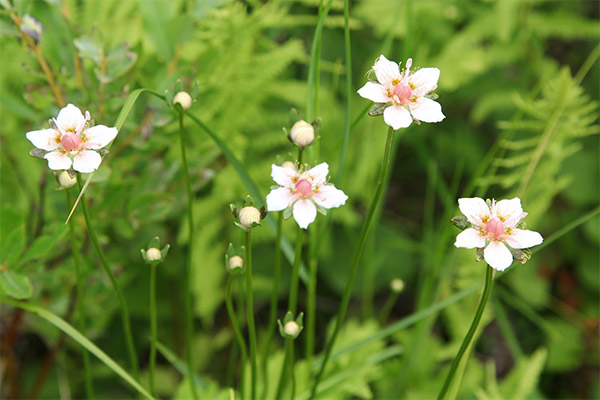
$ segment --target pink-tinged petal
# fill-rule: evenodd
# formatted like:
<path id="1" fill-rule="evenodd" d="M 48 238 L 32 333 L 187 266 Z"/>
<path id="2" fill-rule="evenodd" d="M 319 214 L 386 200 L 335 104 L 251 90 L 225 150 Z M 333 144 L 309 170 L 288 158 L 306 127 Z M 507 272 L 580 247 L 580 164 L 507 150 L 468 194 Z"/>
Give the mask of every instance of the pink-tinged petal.
<path id="1" fill-rule="evenodd" d="M 71 160 L 67 154 L 58 151 L 54 151 L 46 154 L 44 157 L 48 162 L 48 167 L 53 170 L 66 170 L 70 168 L 72 164 Z"/>
<path id="2" fill-rule="evenodd" d="M 529 230 L 523 230 L 514 228 L 510 231 L 510 235 L 506 237 L 506 241 L 512 248 L 517 249 L 524 249 L 539 245 L 543 242 L 543 237 L 537 232 Z"/>
<path id="3" fill-rule="evenodd" d="M 482 219 L 490 216 L 490 210 L 487 204 L 483 199 L 479 198 L 462 198 L 458 200 L 458 202 L 460 211 L 466 216 L 469 221 L 474 225 L 481 227 L 484 225 Z"/>
<path id="4" fill-rule="evenodd" d="M 289 207 L 295 198 L 288 188 L 282 187 L 280 188 L 274 189 L 268 194 L 266 198 L 267 206 L 267 211 L 280 211 L 285 209 Z"/>
<path id="5" fill-rule="evenodd" d="M 527 215 L 527 214 L 523 212 L 520 199 L 518 198 L 514 198 L 509 200 L 502 200 L 496 203 L 495 206 L 497 214 L 504 222 L 505 228 L 510 228 L 518 224 L 519 221 Z"/>
<path id="6" fill-rule="evenodd" d="M 401 106 L 396 105 L 392 105 L 384 110 L 384 120 L 386 124 L 390 126 L 395 130 L 408 127 L 412 122 L 412 118 L 408 110 Z"/>
<path id="7" fill-rule="evenodd" d="M 101 160 L 101 156 L 97 152 L 89 150 L 83 150 L 78 153 L 74 158 L 73 163 L 73 170 L 83 173 L 90 173 L 96 170 L 100 166 Z"/>
<path id="8" fill-rule="evenodd" d="M 368 82 L 361 88 L 356 92 L 362 97 L 377 103 L 385 103 L 391 101 L 391 100 L 387 94 L 387 90 L 381 85 L 377 84 L 373 82 Z"/>
<path id="9" fill-rule="evenodd" d="M 485 238 L 479 230 L 472 228 L 468 228 L 458 234 L 454 245 L 458 248 L 465 248 L 469 249 L 476 248 L 481 248 L 485 247 Z"/>
<path id="10" fill-rule="evenodd" d="M 376 60 L 376 61 L 372 69 L 375 72 L 378 82 L 384 86 L 391 86 L 393 81 L 401 79 L 399 64 L 388 60 L 382 55 Z"/>
<path id="11" fill-rule="evenodd" d="M 279 185 L 285 187 L 292 187 L 293 183 L 292 179 L 298 175 L 298 173 L 295 169 L 287 167 L 282 167 L 272 164 L 272 171 L 271 175 L 274 181 Z"/>
<path id="12" fill-rule="evenodd" d="M 98 125 L 88 129 L 83 133 L 82 138 L 85 137 L 84 148 L 97 150 L 105 147 L 114 140 L 118 133 L 118 130 L 115 128 L 110 128 L 103 125 Z"/>
<path id="13" fill-rule="evenodd" d="M 341 207 L 339 206 L 344 205 L 348 197 L 344 192 L 336 188 L 332 185 L 325 185 L 320 187 L 318 192 L 313 197 L 313 199 L 318 205 L 327 209 Z"/>
<path id="14" fill-rule="evenodd" d="M 426 90 L 426 92 L 421 94 L 423 95 L 433 90 L 437 87 L 437 83 L 440 75 L 440 70 L 437 68 L 423 68 L 418 70 L 412 74 L 410 79 L 413 85 L 421 90 Z"/>
<path id="15" fill-rule="evenodd" d="M 326 183 L 329 172 L 328 165 L 326 162 L 324 162 L 312 168 L 308 172 L 308 174 L 312 180 L 313 184 L 313 188 L 320 186 Z"/>
<path id="16" fill-rule="evenodd" d="M 77 128 L 81 126 L 85 122 L 85 118 L 80 109 L 72 104 L 68 104 L 67 106 L 61 109 L 56 119 L 57 127 L 63 131 L 69 131 L 76 132 Z"/>
<path id="17" fill-rule="evenodd" d="M 316 217 L 317 211 L 316 207 L 312 201 L 308 200 L 299 200 L 294 203 L 293 210 L 293 215 L 300 228 L 306 229 L 310 223 L 314 221 Z"/>
<path id="18" fill-rule="evenodd" d="M 499 242 L 490 242 L 488 246 L 484 249 L 484 258 L 487 263 L 493 268 L 499 271 L 503 271 L 511 265 L 513 261 L 512 255 L 510 251 L 503 243 Z"/>
<path id="19" fill-rule="evenodd" d="M 441 105 L 437 102 L 427 98 L 423 97 L 416 99 L 416 102 L 409 103 L 411 113 L 414 118 L 420 121 L 431 123 L 439 122 L 443 120 L 445 116 L 442 112 Z"/>
<path id="20" fill-rule="evenodd" d="M 31 131 L 26 133 L 26 137 L 35 147 L 43 150 L 50 151 L 57 149 L 61 147 L 60 140 L 61 136 L 59 132 L 53 129 L 46 129 L 42 130 Z"/>

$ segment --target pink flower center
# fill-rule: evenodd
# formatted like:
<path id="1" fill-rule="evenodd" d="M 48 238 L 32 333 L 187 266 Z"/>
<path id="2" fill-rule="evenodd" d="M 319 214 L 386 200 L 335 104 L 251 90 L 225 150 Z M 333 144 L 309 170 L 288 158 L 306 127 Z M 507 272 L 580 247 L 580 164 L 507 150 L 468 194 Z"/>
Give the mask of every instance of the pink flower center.
<path id="1" fill-rule="evenodd" d="M 502 240 L 504 233 L 504 225 L 502 221 L 497 218 L 490 218 L 486 224 L 485 227 L 486 232 L 486 236 L 491 240 Z"/>
<path id="2" fill-rule="evenodd" d="M 63 135 L 61 141 L 62 146 L 65 151 L 70 151 L 75 150 L 80 148 L 82 142 L 78 135 L 70 132 Z"/>
<path id="3" fill-rule="evenodd" d="M 394 86 L 391 97 L 394 99 L 394 103 L 399 104 L 403 104 L 407 102 L 410 98 L 412 94 L 412 90 L 411 90 L 410 86 L 402 82 Z"/>
<path id="4" fill-rule="evenodd" d="M 298 181 L 295 185 L 296 191 L 300 196 L 302 198 L 308 198 L 312 197 L 313 192 L 312 191 L 312 187 L 311 183 L 304 179 Z"/>

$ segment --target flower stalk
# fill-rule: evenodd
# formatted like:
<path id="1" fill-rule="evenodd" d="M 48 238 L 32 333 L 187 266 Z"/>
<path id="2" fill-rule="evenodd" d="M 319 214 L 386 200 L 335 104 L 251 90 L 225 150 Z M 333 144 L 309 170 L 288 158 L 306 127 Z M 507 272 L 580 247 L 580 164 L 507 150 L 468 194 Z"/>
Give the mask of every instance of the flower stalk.
<path id="1" fill-rule="evenodd" d="M 231 291 L 232 292 L 233 273 L 230 273 L 227 278 L 225 297 L 226 305 L 228 313 L 238 345 L 241 351 L 241 361 L 240 384 L 240 398 L 244 398 L 243 394 L 244 382 L 244 370 L 247 358 L 247 347 L 240 328 L 240 324 L 233 306 Z"/>
<path id="2" fill-rule="evenodd" d="M 82 199 L 81 204 L 89 236 L 92 243 L 97 253 L 103 268 L 110 280 L 120 304 L 123 330 L 126 341 L 126 345 L 134 377 L 137 379 L 139 376 L 138 361 L 131 329 L 128 308 L 121 290 L 112 271 L 109 266 L 104 253 L 99 242 L 92 224 L 87 208 L 85 196 Z M 78 174 L 78 186 L 80 193 L 82 189 L 81 178 Z"/>
<path id="3" fill-rule="evenodd" d="M 256 349 L 257 345 L 256 336 L 256 332 L 254 316 L 253 295 L 252 270 L 251 232 L 250 228 L 245 235 L 245 252 L 246 280 L 246 305 L 249 343 L 251 367 L 251 398 L 255 400 L 256 396 L 257 364 L 256 357 Z"/>
<path id="4" fill-rule="evenodd" d="M 331 354 L 333 346 L 336 340 L 344 320 L 349 302 L 352 289 L 359 263 L 375 212 L 379 204 L 386 176 L 389 170 L 395 131 L 391 126 L 388 131 L 383 158 L 375 191 L 367 216 L 363 225 L 359 239 L 351 263 L 350 272 L 337 316 L 335 328 L 332 336 L 326 346 L 322 363 L 314 381 L 310 397 L 311 399 L 315 397 L 319 383 Z"/>
<path id="5" fill-rule="evenodd" d="M 471 325 L 457 354 L 454 359 L 447 377 L 441 390 L 438 396 L 438 400 L 444 399 L 457 371 L 463 356 L 470 347 L 484 311 L 490 295 L 493 283 L 494 269 L 488 265 L 486 271 L 486 277 L 485 284 L 478 307 Z"/>
<path id="6" fill-rule="evenodd" d="M 191 288 L 191 275 L 192 253 L 194 238 L 193 196 L 186 154 L 184 129 L 183 124 L 183 112 L 179 110 L 179 129 L 182 164 L 184 173 L 188 204 L 188 228 L 189 232 L 188 249 L 185 277 L 185 298 L 186 330 L 186 340 L 188 368 L 189 379 L 193 398 L 198 399 L 197 389 L 193 378 L 195 372 L 192 346 L 193 328 L 193 318 L 191 306 L 192 299 Z"/>
<path id="7" fill-rule="evenodd" d="M 154 381 L 155 375 L 157 332 L 157 322 L 156 299 L 156 264 L 151 265 L 150 288 L 150 311 L 151 333 L 151 345 L 150 349 L 149 372 L 150 392 L 156 398 L 156 394 Z"/>

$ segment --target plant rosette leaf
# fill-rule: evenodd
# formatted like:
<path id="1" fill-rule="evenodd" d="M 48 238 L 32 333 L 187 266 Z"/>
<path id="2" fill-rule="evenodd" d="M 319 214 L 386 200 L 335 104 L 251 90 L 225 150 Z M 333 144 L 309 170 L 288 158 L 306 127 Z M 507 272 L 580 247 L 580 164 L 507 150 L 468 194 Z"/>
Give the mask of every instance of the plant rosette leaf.
<path id="1" fill-rule="evenodd" d="M 7 271 L 0 273 L 0 287 L 2 295 L 7 295 L 15 299 L 22 300 L 30 298 L 32 296 L 33 290 L 32 284 L 27 276 L 12 272 Z"/>

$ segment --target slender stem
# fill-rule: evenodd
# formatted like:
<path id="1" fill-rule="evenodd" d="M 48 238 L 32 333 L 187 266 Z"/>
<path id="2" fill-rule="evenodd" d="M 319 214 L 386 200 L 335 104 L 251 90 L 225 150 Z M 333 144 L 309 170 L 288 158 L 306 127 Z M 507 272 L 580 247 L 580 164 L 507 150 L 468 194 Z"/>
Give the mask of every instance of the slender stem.
<path id="1" fill-rule="evenodd" d="M 245 249 L 246 255 L 245 259 L 246 273 L 246 305 L 249 343 L 251 367 L 251 399 L 256 399 L 257 364 L 256 357 L 256 334 L 254 316 L 253 295 L 252 272 L 252 262 L 251 239 L 251 231 L 247 230 L 245 237 Z"/>
<path id="2" fill-rule="evenodd" d="M 81 205 L 90 239 L 97 253 L 103 268 L 109 278 L 120 303 L 123 329 L 126 340 L 126 344 L 134 377 L 137 379 L 139 376 L 138 361 L 130 325 L 130 319 L 127 305 L 122 292 L 113 273 L 110 268 L 100 244 L 98 240 L 90 218 L 84 196 L 81 201 Z M 80 192 L 82 188 L 81 182 L 81 178 L 78 174 L 77 181 Z"/>
<path id="3" fill-rule="evenodd" d="M 81 255 L 75 231 L 75 228 L 73 224 L 69 224 L 70 237 L 75 270 L 76 274 L 77 296 L 76 304 L 79 327 L 81 333 L 85 335 L 87 330 L 83 285 L 83 279 L 81 273 Z M 85 348 L 81 348 L 84 366 L 84 371 L 86 396 L 89 400 L 95 398 L 93 384 L 90 366 L 90 361 L 89 354 Z M 72 207 L 72 200 L 70 190 L 65 190 L 67 199 L 67 205 L 69 209 Z"/>
<path id="4" fill-rule="evenodd" d="M 283 218 L 283 212 L 279 213 L 276 235 L 274 268 L 273 275 L 273 284 L 271 296 L 270 313 L 266 343 L 264 349 L 262 358 L 263 390 L 261 398 L 265 398 L 268 388 L 269 380 L 267 374 L 267 367 L 270 350 L 276 327 L 276 318 L 279 293 L 279 284 L 281 272 L 282 257 L 281 254 L 281 237 Z"/>
<path id="5" fill-rule="evenodd" d="M 381 325 L 385 324 L 394 305 L 397 301 L 399 297 L 400 293 L 401 292 L 393 291 L 389 296 L 384 305 L 380 314 L 379 320 Z"/>
<path id="6" fill-rule="evenodd" d="M 243 390 L 244 370 L 246 364 L 247 356 L 247 346 L 241 331 L 240 324 L 234 309 L 232 300 L 231 291 L 233 278 L 233 274 L 229 274 L 227 281 L 226 288 L 225 297 L 226 305 L 228 313 L 234 332 L 239 347 L 241 351 L 241 355 L 242 359 L 241 362 L 240 385 L 240 398 L 244 398 L 243 394 Z"/>
<path id="7" fill-rule="evenodd" d="M 487 265 L 485 284 L 478 307 L 475 314 L 473 321 L 453 362 L 447 377 L 438 397 L 438 400 L 444 399 L 444 398 L 457 371 L 459 365 L 466 351 L 470 346 L 477 329 L 490 295 L 493 283 L 494 269 Z"/>
<path id="8" fill-rule="evenodd" d="M 151 265 L 150 290 L 150 310 L 151 332 L 151 345 L 150 349 L 149 372 L 150 392 L 156 398 L 155 383 L 154 385 L 155 372 L 156 354 L 157 332 L 156 294 L 156 265 Z"/>
<path id="9" fill-rule="evenodd" d="M 198 399 L 197 389 L 193 378 L 195 369 L 194 364 L 192 344 L 193 332 L 193 317 L 191 305 L 192 301 L 191 286 L 191 275 L 192 253 L 194 239 L 193 196 L 186 154 L 185 136 L 183 126 L 183 113 L 179 112 L 179 130 L 181 150 L 181 155 L 185 180 L 188 204 L 188 227 L 189 233 L 188 248 L 185 277 L 185 298 L 186 330 L 186 343 L 189 379 L 192 395 L 194 400 Z"/>
<path id="10" fill-rule="evenodd" d="M 309 277 L 307 295 L 307 307 L 306 338 L 305 347 L 307 365 L 311 365 L 313 354 L 314 356 L 314 350 L 316 322 L 316 299 L 317 277 L 317 268 L 318 264 L 316 254 L 312 254 L 316 248 L 318 246 L 312 242 L 313 238 L 311 237 L 309 249 L 310 258 L 309 263 Z M 310 231 L 314 237 L 318 231 L 316 226 Z"/>
<path id="11" fill-rule="evenodd" d="M 363 225 L 357 246 L 351 263 L 350 272 L 340 307 L 337 316 L 335 328 L 332 336 L 326 346 L 323 361 L 314 382 L 311 392 L 310 398 L 312 399 L 316 394 L 319 382 L 322 377 L 325 368 L 331 354 L 332 349 L 345 317 L 351 294 L 353 284 L 366 239 L 369 232 L 374 215 L 379 203 L 383 188 L 385 179 L 390 166 L 390 157 L 393 149 L 394 131 L 390 126 L 388 132 L 383 159 L 374 195 L 367 216 Z"/>
<path id="12" fill-rule="evenodd" d="M 290 292 L 288 304 L 288 310 L 292 312 L 292 315 L 296 313 L 298 293 L 299 279 L 299 268 L 301 259 L 303 236 L 304 230 L 298 226 L 298 228 L 295 251 L 295 256 L 293 266 L 291 279 L 290 284 Z"/>
<path id="13" fill-rule="evenodd" d="M 346 94 L 346 102 L 345 119 L 343 139 L 341 147 L 337 176 L 335 181 L 337 185 L 341 185 L 342 181 L 345 162 L 351 127 L 351 99 L 353 94 L 352 87 L 352 73 L 351 50 L 349 20 L 349 0 L 344 0 L 344 30 L 345 52 L 345 64 L 346 68 L 345 72 Z"/>
<path id="14" fill-rule="evenodd" d="M 289 338 L 285 338 L 285 353 L 283 362 L 276 394 L 275 399 L 279 399 L 283 398 L 283 393 L 285 378 L 286 374 L 293 359 L 293 339 Z"/>

